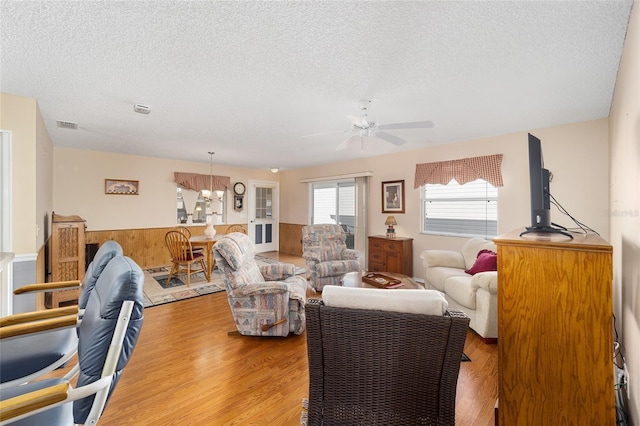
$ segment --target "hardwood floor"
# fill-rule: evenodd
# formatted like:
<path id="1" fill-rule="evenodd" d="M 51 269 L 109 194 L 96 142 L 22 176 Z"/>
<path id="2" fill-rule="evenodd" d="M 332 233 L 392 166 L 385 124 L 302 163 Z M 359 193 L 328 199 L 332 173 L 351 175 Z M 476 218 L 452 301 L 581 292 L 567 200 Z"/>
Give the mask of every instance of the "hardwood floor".
<path id="1" fill-rule="evenodd" d="M 237 336 L 228 336 L 227 332 L 235 328 L 225 293 L 217 293 L 146 309 L 144 324 L 135 351 L 102 417 L 101 424 L 112 425 L 298 425 L 302 410 L 301 401 L 308 393 L 308 376 L 305 334 L 283 338 L 268 338 Z M 493 409 L 497 395 L 497 345 L 486 345 L 475 333 L 469 332 L 464 352 L 473 360 L 461 364 L 457 396 L 456 425 L 494 425 Z M 273 253 L 263 255 L 304 266 L 303 258 Z M 315 297 L 310 290 L 307 297 Z"/>

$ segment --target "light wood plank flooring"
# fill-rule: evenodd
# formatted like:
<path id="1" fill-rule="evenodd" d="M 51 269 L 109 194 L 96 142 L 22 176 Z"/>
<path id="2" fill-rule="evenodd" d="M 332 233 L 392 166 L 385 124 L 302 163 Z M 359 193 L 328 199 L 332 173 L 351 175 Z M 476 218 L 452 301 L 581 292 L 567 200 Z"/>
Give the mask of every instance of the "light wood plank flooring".
<path id="1" fill-rule="evenodd" d="M 299 425 L 302 398 L 308 395 L 308 375 L 306 351 L 306 335 L 275 338 L 228 336 L 227 332 L 236 328 L 224 292 L 148 308 L 145 312 L 145 322 L 135 351 L 104 413 L 101 424 L 111 425 Z M 458 425 L 494 425 L 493 409 L 497 395 L 497 345 L 486 345 L 475 333 L 469 332 L 464 351 L 473 361 L 462 363 L 458 386 L 456 414 Z M 264 255 L 304 267 L 303 258 L 273 252 Z"/>

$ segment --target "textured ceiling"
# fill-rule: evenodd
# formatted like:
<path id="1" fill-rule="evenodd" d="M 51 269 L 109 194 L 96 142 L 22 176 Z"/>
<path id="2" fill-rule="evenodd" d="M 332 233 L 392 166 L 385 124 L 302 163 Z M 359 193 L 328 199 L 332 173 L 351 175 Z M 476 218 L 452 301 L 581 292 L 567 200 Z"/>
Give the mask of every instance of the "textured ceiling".
<path id="1" fill-rule="evenodd" d="M 607 117 L 632 1 L 480 1 L 366 2 L 62 1 L 23 2 L 1 0 L 0 91 L 37 99 L 54 146 L 209 162 L 208 151 L 216 151 L 214 162 L 253 168 L 279 167 L 289 169 L 346 160 L 500 134 Z M 373 100 L 368 116 L 382 123 L 432 120 L 435 128 L 390 131 L 408 142 L 399 147 L 372 137 L 336 152 L 336 148 L 349 136 L 347 115 L 359 115 L 359 100 Z M 78 131 L 56 128 L 56 119 L 78 123 Z M 136 102 L 153 108 L 149 116 L 132 112 Z"/>

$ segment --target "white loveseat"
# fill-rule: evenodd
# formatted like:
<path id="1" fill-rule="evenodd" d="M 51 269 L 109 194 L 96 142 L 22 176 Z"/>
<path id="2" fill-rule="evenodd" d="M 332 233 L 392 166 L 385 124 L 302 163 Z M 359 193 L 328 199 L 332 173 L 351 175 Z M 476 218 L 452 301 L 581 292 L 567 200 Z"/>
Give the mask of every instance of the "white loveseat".
<path id="1" fill-rule="evenodd" d="M 450 308 L 461 310 L 470 317 L 470 327 L 486 341 L 492 341 L 497 338 L 497 271 L 479 272 L 472 276 L 464 271 L 473 268 L 480 250 L 490 250 L 496 253 L 496 247 L 492 242 L 479 238 L 474 238 L 465 242 L 461 251 L 441 250 L 424 250 L 420 256 L 423 260 L 425 285 L 426 289 L 434 289 L 443 292 Z"/>

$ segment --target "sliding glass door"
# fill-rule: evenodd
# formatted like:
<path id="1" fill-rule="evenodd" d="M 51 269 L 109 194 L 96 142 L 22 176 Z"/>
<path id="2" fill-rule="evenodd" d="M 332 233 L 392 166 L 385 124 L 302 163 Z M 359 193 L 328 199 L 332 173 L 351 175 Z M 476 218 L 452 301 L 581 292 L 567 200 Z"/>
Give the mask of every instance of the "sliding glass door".
<path id="1" fill-rule="evenodd" d="M 366 177 L 316 182 L 311 183 L 311 224 L 340 224 L 347 236 L 347 247 L 358 250 L 364 253 L 364 243 L 366 234 L 365 227 L 366 222 L 365 213 Z"/>

